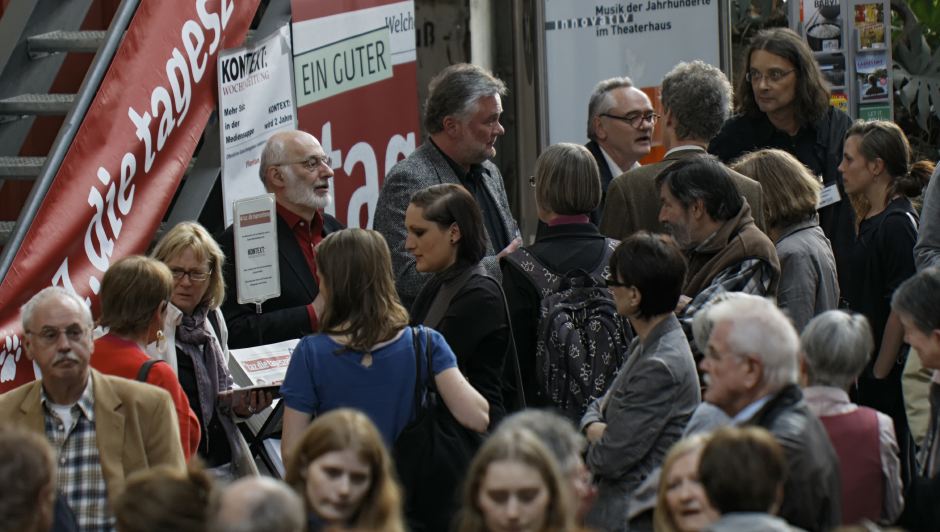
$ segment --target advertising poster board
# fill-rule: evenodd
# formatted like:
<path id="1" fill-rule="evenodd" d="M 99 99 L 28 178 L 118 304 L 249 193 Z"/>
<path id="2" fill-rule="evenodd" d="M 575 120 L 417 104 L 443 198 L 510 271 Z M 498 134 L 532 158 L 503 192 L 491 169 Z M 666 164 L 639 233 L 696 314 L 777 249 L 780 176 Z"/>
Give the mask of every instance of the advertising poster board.
<path id="1" fill-rule="evenodd" d="M 280 296 L 280 282 L 277 231 L 274 194 L 264 194 L 256 197 L 237 200 L 234 205 L 234 236 L 237 294 L 238 304 L 259 303 Z"/>
<path id="2" fill-rule="evenodd" d="M 292 60 L 289 25 L 285 24 L 276 32 L 254 45 L 223 51 L 219 56 L 219 93 L 220 143 L 222 154 L 222 171 L 223 209 L 226 227 L 232 223 L 232 205 L 237 200 L 264 194 L 265 190 L 259 176 L 260 154 L 267 139 L 277 131 L 296 129 L 296 117 L 292 86 Z"/>
<path id="3" fill-rule="evenodd" d="M 371 227 L 381 184 L 385 176 L 394 165 L 413 151 L 419 142 L 418 133 L 419 108 L 417 100 L 414 1 L 366 0 L 292 0 L 293 23 L 294 79 L 299 128 L 316 136 L 331 160 L 335 176 L 330 182 L 334 201 L 326 210 L 349 227 Z"/>
<path id="4" fill-rule="evenodd" d="M 242 44 L 259 1 L 178 0 L 170 10 L 162 0 L 141 0 L 136 12 L 67 153 L 0 286 L 0 393 L 36 378 L 33 368 L 23 350 L 19 307 L 41 289 L 54 284 L 77 294 L 96 311 L 102 275 L 114 261 L 128 255 L 146 251 L 179 185 L 212 112 L 217 108 L 216 88 L 217 56 L 222 49 Z"/>
<path id="5" fill-rule="evenodd" d="M 615 76 L 629 76 L 635 85 L 653 96 L 665 74 L 681 61 L 701 60 L 720 68 L 719 0 L 646 0 L 596 1 L 544 0 L 545 12 L 544 32 L 546 57 L 548 144 L 563 142 L 586 142 L 587 107 L 591 92 L 598 82 Z M 654 107 L 658 107 L 658 100 L 653 99 Z"/>

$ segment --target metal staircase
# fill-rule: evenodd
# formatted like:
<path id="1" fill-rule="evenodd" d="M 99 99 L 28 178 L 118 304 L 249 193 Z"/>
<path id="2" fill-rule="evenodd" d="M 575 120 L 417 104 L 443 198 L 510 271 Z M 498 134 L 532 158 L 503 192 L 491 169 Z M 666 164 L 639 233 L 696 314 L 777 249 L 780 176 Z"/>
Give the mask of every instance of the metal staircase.
<path id="1" fill-rule="evenodd" d="M 31 183 L 29 196 L 21 207 L 16 221 L 0 219 L 0 283 L 6 274 L 30 223 L 38 210 L 119 46 L 124 33 L 141 0 L 123 0 L 113 16 L 107 31 L 85 31 L 81 29 L 95 0 L 16 0 L 7 7 L 0 19 L 0 202 L 10 198 L 6 187 L 14 182 Z M 218 121 L 213 119 L 207 125 L 201 142 L 177 193 L 177 198 L 164 218 L 167 224 L 198 219 L 217 184 L 220 173 L 220 158 Z M 50 93 L 55 81 L 65 63 L 90 52 L 95 54 L 78 92 L 70 94 Z M 262 0 L 253 33 L 265 35 L 290 19 L 290 0 Z M 24 144 L 36 128 L 47 127 L 49 119 L 42 117 L 64 117 L 54 141 L 46 154 L 32 153 L 24 154 Z"/>

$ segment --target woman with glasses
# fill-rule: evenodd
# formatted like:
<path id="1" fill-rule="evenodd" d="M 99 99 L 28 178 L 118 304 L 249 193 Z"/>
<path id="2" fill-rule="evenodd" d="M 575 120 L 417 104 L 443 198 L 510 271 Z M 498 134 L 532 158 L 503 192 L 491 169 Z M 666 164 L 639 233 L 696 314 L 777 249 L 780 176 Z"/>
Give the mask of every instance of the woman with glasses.
<path id="1" fill-rule="evenodd" d="M 580 425 L 590 443 L 585 458 L 598 486 L 598 497 L 588 517 L 588 525 L 614 532 L 626 530 L 627 503 L 638 486 L 661 462 L 672 445 L 679 440 L 687 423 L 700 402 L 700 388 L 695 362 L 684 332 L 674 312 L 679 299 L 687 268 L 683 254 L 671 237 L 642 231 L 630 236 L 619 245 L 610 261 L 611 278 L 608 282 L 614 297 L 618 313 L 629 319 L 637 336 L 630 345 L 630 353 L 607 392 L 588 407 Z"/>
<path id="2" fill-rule="evenodd" d="M 200 425 L 187 397 L 170 366 L 164 363 L 155 363 L 145 351 L 146 345 L 157 340 L 161 335 L 172 289 L 172 275 L 167 267 L 158 261 L 142 256 L 129 256 L 111 265 L 103 277 L 99 294 L 101 313 L 97 324 L 108 332 L 95 341 L 91 366 L 102 373 L 145 382 L 161 387 L 169 392 L 174 403 L 179 423 L 181 443 L 184 456 L 188 459 L 194 455 L 200 439 Z"/>
<path id="3" fill-rule="evenodd" d="M 777 148 L 791 153 L 815 175 L 823 177 L 823 187 L 819 209 L 820 225 L 832 245 L 840 284 L 844 288 L 847 272 L 846 255 L 854 240 L 854 212 L 846 194 L 838 167 L 842 157 L 844 136 L 852 122 L 849 116 L 829 104 L 830 91 L 809 47 L 797 34 L 787 28 L 771 28 L 754 35 L 747 53 L 744 73 L 735 92 L 736 101 L 735 116 L 727 121 L 720 132 L 710 143 L 708 151 L 727 163 L 748 152 L 766 148 Z"/>
<path id="4" fill-rule="evenodd" d="M 184 222 L 175 226 L 160 239 L 152 253 L 153 258 L 167 265 L 172 275 L 172 292 L 164 329 L 165 339 L 150 348 L 155 357 L 163 359 L 173 368 L 203 428 L 203 436 L 199 442 L 198 453 L 209 468 L 218 468 L 233 461 L 233 452 L 236 459 L 243 440 L 230 417 L 232 413 L 242 417 L 250 417 L 270 404 L 272 398 L 254 393 L 237 397 L 241 400 L 232 405 L 232 412 L 221 412 L 219 408 L 219 393 L 231 390 L 233 383 L 228 367 L 227 327 L 219 306 L 224 299 L 225 291 L 222 269 L 225 258 L 217 243 L 199 223 Z"/>

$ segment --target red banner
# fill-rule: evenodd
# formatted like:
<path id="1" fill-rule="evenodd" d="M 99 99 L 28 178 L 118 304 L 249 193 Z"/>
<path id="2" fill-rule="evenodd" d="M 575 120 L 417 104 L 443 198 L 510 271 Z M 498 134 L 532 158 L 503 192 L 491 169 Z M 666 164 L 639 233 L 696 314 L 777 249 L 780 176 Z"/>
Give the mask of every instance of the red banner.
<path id="1" fill-rule="evenodd" d="M 414 3 L 410 0 L 292 0 L 293 24 L 294 78 L 299 128 L 316 136 L 332 159 L 334 171 L 334 204 L 327 210 L 347 226 L 371 227 L 382 180 L 394 164 L 411 153 L 420 142 L 414 26 Z"/>
<path id="2" fill-rule="evenodd" d="M 101 276 L 116 259 L 146 250 L 178 187 L 211 113 L 217 108 L 216 77 L 218 51 L 241 45 L 260 0 L 196 0 L 176 1 L 142 0 L 95 98 L 0 288 L 0 392 L 36 378 L 21 347 L 19 309 L 34 293 L 49 285 L 58 285 L 74 291 L 96 308 Z"/>

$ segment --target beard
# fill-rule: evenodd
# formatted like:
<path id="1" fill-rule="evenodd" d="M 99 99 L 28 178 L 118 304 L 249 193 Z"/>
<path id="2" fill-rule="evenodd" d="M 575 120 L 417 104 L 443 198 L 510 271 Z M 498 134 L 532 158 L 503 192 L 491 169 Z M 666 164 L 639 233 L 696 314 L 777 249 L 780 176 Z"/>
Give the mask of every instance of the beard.
<path id="1" fill-rule="evenodd" d="M 311 184 L 306 183 L 289 168 L 285 173 L 288 177 L 285 189 L 285 195 L 290 202 L 310 208 L 318 210 L 323 210 L 332 203 L 332 194 L 319 195 L 316 191 L 318 187 L 328 186 L 328 179 L 318 180 Z"/>
<path id="2" fill-rule="evenodd" d="M 676 224 L 664 223 L 667 232 L 673 237 L 680 249 L 687 249 L 692 246 L 691 238 L 691 234 L 688 226 Z"/>

